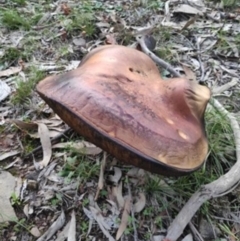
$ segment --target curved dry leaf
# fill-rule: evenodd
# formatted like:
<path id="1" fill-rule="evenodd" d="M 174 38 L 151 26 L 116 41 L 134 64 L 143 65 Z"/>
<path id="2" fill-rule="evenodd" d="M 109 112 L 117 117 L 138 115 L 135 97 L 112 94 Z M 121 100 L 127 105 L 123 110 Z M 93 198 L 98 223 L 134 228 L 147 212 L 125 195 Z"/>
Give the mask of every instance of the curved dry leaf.
<path id="1" fill-rule="evenodd" d="M 23 131 L 27 131 L 27 133 L 30 137 L 35 138 L 40 138 L 39 133 L 38 131 L 37 133 L 38 128 L 40 124 L 45 124 L 48 126 L 49 130 L 49 136 L 52 138 L 56 137 L 64 131 L 64 129 L 55 127 L 55 125 L 59 125 L 61 121 L 57 120 L 52 120 L 54 121 L 48 120 L 50 121 L 44 120 L 33 122 L 26 122 L 19 120 L 11 120 L 10 123 L 12 123 L 16 125 L 16 127 Z M 28 131 L 36 131 L 35 133 L 32 133 Z"/>
<path id="2" fill-rule="evenodd" d="M 37 121 L 37 123 L 43 123 L 47 125 L 49 127 L 55 127 L 59 126 L 63 124 L 63 121 L 57 117 L 57 116 L 56 114 L 53 118 L 47 119 L 42 119 Z"/>
<path id="3" fill-rule="evenodd" d="M 66 148 L 70 147 L 74 149 L 78 152 L 85 155 L 97 155 L 101 153 L 102 151 L 102 149 L 98 147 L 93 144 L 89 143 L 85 141 L 81 141 L 79 142 L 68 142 L 58 143 L 52 146 L 52 148 L 57 148 L 61 149 L 62 148 Z"/>
<path id="4" fill-rule="evenodd" d="M 42 146 L 43 152 L 43 160 L 39 163 L 42 167 L 46 167 L 48 164 L 51 158 L 52 154 L 51 142 L 50 140 L 49 131 L 46 125 L 41 123 L 39 124 L 38 125 L 38 132 L 40 137 L 40 141 Z"/>
<path id="5" fill-rule="evenodd" d="M 91 207 L 89 207 L 92 213 L 94 218 L 97 222 L 104 235 L 110 240 L 108 241 L 115 241 L 115 240 L 111 235 L 108 230 L 109 227 L 108 226 L 104 221 L 104 220 L 100 212 L 95 208 L 90 206 Z"/>
<path id="6" fill-rule="evenodd" d="M 114 171 L 114 175 L 109 175 L 109 181 L 110 181 L 115 184 L 119 184 L 118 183 L 122 176 L 122 172 L 120 168 L 116 167 L 113 167 Z"/>
<path id="7" fill-rule="evenodd" d="M 133 208 L 134 212 L 138 213 L 142 211 L 144 208 L 146 204 L 146 198 L 144 193 L 139 193 L 139 198 L 135 204 L 134 202 Z"/>
<path id="8" fill-rule="evenodd" d="M 134 167 L 128 171 L 127 175 L 129 178 L 130 182 L 131 182 L 136 185 L 141 185 L 145 183 L 145 174 L 146 174 L 144 170 L 139 168 Z"/>
<path id="9" fill-rule="evenodd" d="M 23 212 L 28 219 L 29 216 L 29 204 L 26 204 L 23 209 Z"/>
<path id="10" fill-rule="evenodd" d="M 105 200 L 112 206 L 110 207 L 109 208 L 110 212 L 111 210 L 112 215 L 114 215 L 118 216 L 120 213 L 119 209 L 117 205 L 114 201 L 110 200 Z"/>
<path id="11" fill-rule="evenodd" d="M 2 161 L 8 158 L 16 155 L 20 153 L 20 151 L 16 150 L 14 151 L 12 151 L 5 153 L 0 154 L 0 161 Z"/>
<path id="12" fill-rule="evenodd" d="M 17 66 L 19 67 L 12 67 L 8 69 L 1 71 L 0 72 L 0 77 L 7 77 L 14 74 L 18 73 L 22 70 L 22 66 Z"/>
<path id="13" fill-rule="evenodd" d="M 119 228 L 116 235 L 116 240 L 119 240 L 122 235 L 126 229 L 127 228 L 128 220 L 132 205 L 132 200 L 128 195 L 125 200 L 124 208 L 121 221 Z"/>
<path id="14" fill-rule="evenodd" d="M 119 209 L 122 209 L 124 205 L 125 202 L 123 197 L 122 194 L 122 182 L 120 182 L 118 186 L 112 187 L 112 195 L 116 198 Z"/>
<path id="15" fill-rule="evenodd" d="M 26 122 L 19 120 L 14 119 L 9 121 L 11 122 L 9 123 L 12 123 L 16 125 L 16 127 L 20 128 L 19 129 L 27 131 L 36 130 L 38 129 L 38 124 L 33 122 Z"/>

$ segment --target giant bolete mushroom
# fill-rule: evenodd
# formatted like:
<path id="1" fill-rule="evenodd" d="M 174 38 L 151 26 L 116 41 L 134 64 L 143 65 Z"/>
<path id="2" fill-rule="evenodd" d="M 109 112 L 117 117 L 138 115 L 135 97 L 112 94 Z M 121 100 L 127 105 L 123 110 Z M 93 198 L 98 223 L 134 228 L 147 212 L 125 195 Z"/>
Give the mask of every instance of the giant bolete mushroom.
<path id="1" fill-rule="evenodd" d="M 122 46 L 113 45 L 99 47 L 90 52 L 82 61 L 78 68 L 67 73 L 47 77 L 38 84 L 37 91 L 50 107 L 71 127 L 85 138 L 122 161 L 155 173 L 174 176 L 184 175 L 198 169 L 204 163 L 208 150 L 208 145 L 204 125 L 204 114 L 207 103 L 210 97 L 210 90 L 206 87 L 190 81 L 184 78 L 175 78 L 164 80 L 160 77 L 158 69 L 154 62 L 145 54 L 137 50 Z"/>

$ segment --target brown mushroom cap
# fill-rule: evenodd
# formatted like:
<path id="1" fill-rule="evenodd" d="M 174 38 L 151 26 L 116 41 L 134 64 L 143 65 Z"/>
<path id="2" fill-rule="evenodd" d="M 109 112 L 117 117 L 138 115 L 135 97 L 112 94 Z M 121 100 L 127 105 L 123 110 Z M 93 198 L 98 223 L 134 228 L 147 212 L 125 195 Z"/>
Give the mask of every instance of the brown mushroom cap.
<path id="1" fill-rule="evenodd" d="M 85 57 L 77 69 L 61 75 L 48 76 L 38 84 L 37 91 L 40 95 L 59 116 L 71 127 L 85 138 L 113 155 L 120 160 L 147 170 L 165 175 L 184 175 L 197 169 L 204 163 L 208 150 L 208 145 L 204 127 L 204 114 L 207 103 L 210 97 L 210 91 L 207 87 L 199 85 L 184 78 L 176 78 L 164 80 L 160 77 L 158 69 L 153 61 L 146 55 L 140 51 L 122 46 L 113 45 L 96 48 Z"/>

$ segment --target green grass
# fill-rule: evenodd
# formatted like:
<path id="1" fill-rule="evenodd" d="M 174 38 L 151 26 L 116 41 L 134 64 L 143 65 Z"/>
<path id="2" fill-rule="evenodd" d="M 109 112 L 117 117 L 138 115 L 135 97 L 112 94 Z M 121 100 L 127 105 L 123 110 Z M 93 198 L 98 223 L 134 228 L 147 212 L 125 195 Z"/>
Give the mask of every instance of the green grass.
<path id="1" fill-rule="evenodd" d="M 34 68 L 30 68 L 29 71 L 28 79 L 25 81 L 20 80 L 16 82 L 16 86 L 17 86 L 15 94 L 11 97 L 11 102 L 14 104 L 21 104 L 21 105 L 30 97 L 32 92 L 34 89 L 36 84 L 45 77 L 46 74 L 43 72 Z"/>
<path id="2" fill-rule="evenodd" d="M 14 30 L 19 29 L 30 30 L 31 25 L 30 24 L 28 19 L 26 19 L 26 17 L 18 13 L 18 11 L 14 10 L 6 10 L 8 11 L 4 11 L 2 15 L 1 21 L 6 28 L 10 30 Z"/>
<path id="3" fill-rule="evenodd" d="M 100 167 L 96 164 L 91 162 L 86 156 L 82 155 L 75 155 L 71 157 L 70 155 L 67 159 L 67 160 L 59 174 L 64 177 L 65 177 L 67 182 L 70 182 L 72 178 L 77 178 L 81 181 L 79 182 L 85 182 L 92 179 L 93 178 L 98 176 Z"/>
<path id="4" fill-rule="evenodd" d="M 213 2 L 213 4 L 218 3 L 220 4 L 221 2 L 221 4 L 224 8 L 228 8 L 231 9 L 235 7 L 240 6 L 240 1 L 238 0 L 208 0 L 209 2 Z"/>

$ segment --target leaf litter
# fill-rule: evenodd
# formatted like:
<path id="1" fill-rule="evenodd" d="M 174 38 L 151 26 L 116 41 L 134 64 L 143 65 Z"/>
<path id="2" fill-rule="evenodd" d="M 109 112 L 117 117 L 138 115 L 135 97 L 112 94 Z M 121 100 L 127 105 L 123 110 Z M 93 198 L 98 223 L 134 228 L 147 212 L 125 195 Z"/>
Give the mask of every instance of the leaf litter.
<path id="1" fill-rule="evenodd" d="M 24 17 L 29 17 L 27 13 L 31 12 L 36 18 L 29 30 L 24 30 L 24 26 L 18 25 L 12 30 L 8 25 L 0 25 L 0 57 L 0 75 L 3 85 L 0 89 L 0 151 L 1 169 L 6 168 L 10 172 L 3 172 L 10 178 L 0 177 L 0 182 L 5 181 L 2 185 L 5 189 L 9 183 L 13 183 L 13 177 L 23 176 L 27 181 L 22 183 L 22 189 L 19 203 L 16 195 L 16 204 L 11 208 L 9 192 L 1 191 L 5 203 L 14 215 L 9 221 L 9 228 L 3 228 L 5 235 L 1 240 L 8 240 L 12 238 L 23 240 L 25 234 L 30 233 L 27 240 L 33 240 L 32 236 L 42 240 L 77 240 L 82 238 L 84 240 L 126 238 L 130 238 L 132 226 L 129 220 L 132 208 L 136 217 L 139 240 L 159 240 L 173 218 L 175 213 L 185 203 L 184 195 L 171 187 L 175 180 L 170 178 L 157 177 L 137 168 L 132 168 L 112 160 L 108 155 L 104 166 L 101 149 L 85 141 L 75 133 L 65 134 L 67 127 L 40 99 L 34 91 L 23 102 L 13 105 L 11 101 L 18 90 L 15 83 L 21 80 L 27 81 L 30 77 L 29 68 L 34 67 L 48 74 L 57 74 L 77 68 L 83 56 L 92 49 L 103 44 L 121 44 L 129 46 L 137 45 L 136 37 L 151 33 L 157 41 L 154 53 L 174 65 L 176 70 L 193 81 L 200 80 L 211 87 L 214 95 L 228 96 L 224 103 L 230 104 L 229 98 L 236 103 L 233 111 L 238 113 L 240 104 L 238 96 L 239 92 L 239 55 L 240 47 L 239 6 L 235 8 L 217 7 L 214 2 L 190 1 L 186 4 L 178 1 L 80 1 L 56 1 L 50 4 L 45 1 L 29 2 L 19 6 L 16 0 L 12 5 L 6 0 L 5 10 L 14 7 Z M 211 208 L 210 217 L 215 221 L 212 225 L 204 219 L 206 229 L 211 226 L 217 227 L 215 216 L 221 217 L 221 231 L 215 234 L 218 238 L 233 237 L 239 235 L 237 228 L 234 234 L 223 232 L 225 226 L 234 227 L 239 220 L 239 211 L 229 209 L 226 217 L 219 210 L 231 204 L 229 200 L 215 204 L 221 208 Z M 79 151 L 77 161 L 91 167 L 85 170 L 76 175 L 77 164 L 71 160 L 74 149 Z M 17 227 L 16 217 L 21 218 L 27 216 L 26 223 L 30 226 L 20 232 L 11 231 L 11 227 Z M 128 196 L 127 179 L 132 189 L 132 201 Z M 199 232 L 205 239 L 209 238 L 212 234 Z M 236 195 L 230 199 L 236 206 L 240 203 L 235 201 Z M 162 71 L 164 78 L 171 74 L 167 71 Z M 94 169 L 98 170 L 88 177 L 88 172 Z M 29 154 L 28 159 L 24 158 L 27 148 Z M 8 191 L 15 193 L 12 186 Z M 64 177 L 58 173 L 65 171 Z M 98 189 L 98 198 L 94 200 Z M 194 223 L 197 227 L 197 216 Z M 200 231 L 203 226 L 198 225 Z M 190 235 L 184 236 L 191 239 Z"/>

